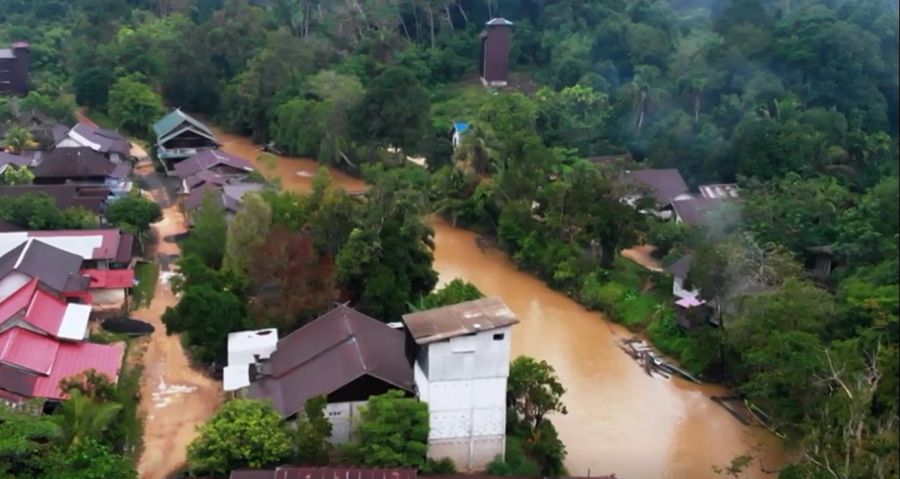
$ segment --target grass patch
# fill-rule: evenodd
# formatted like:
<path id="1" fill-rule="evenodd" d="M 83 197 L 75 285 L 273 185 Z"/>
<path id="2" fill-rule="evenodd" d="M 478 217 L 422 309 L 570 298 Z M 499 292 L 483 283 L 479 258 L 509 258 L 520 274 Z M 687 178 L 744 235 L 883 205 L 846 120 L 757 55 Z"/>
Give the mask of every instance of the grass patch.
<path id="1" fill-rule="evenodd" d="M 122 333 L 116 333 L 105 330 L 101 328 L 97 328 L 95 331 L 91 332 L 90 338 L 91 342 L 103 344 L 112 344 L 122 342 L 128 342 L 129 337 Z"/>
<path id="2" fill-rule="evenodd" d="M 159 273 L 159 267 L 157 263 L 153 262 L 140 262 L 135 267 L 135 276 L 138 283 L 132 290 L 132 302 L 131 309 L 134 310 L 149 306 L 154 296 L 155 288 Z"/>
<path id="3" fill-rule="evenodd" d="M 116 124 L 110 117 L 106 112 L 100 110 L 94 109 L 85 109 L 85 114 L 88 118 L 99 126 L 103 128 L 114 130 L 118 127 Z"/>

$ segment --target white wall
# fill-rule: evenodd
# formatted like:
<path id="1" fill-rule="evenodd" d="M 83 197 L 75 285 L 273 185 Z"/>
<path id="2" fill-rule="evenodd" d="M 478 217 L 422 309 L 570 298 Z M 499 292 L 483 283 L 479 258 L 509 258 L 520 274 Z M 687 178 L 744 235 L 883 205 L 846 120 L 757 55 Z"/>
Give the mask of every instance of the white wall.
<path id="1" fill-rule="evenodd" d="M 332 425 L 332 435 L 329 441 L 334 444 L 341 444 L 349 442 L 353 439 L 354 430 L 359 419 L 359 407 L 363 406 L 367 403 L 364 401 L 360 402 L 348 402 L 330 403 L 326 405 L 325 413 Z"/>
<path id="2" fill-rule="evenodd" d="M 679 298 L 699 297 L 699 291 L 695 290 L 691 290 L 684 288 L 684 278 L 674 277 L 673 280 L 673 295 Z"/>
<path id="3" fill-rule="evenodd" d="M 429 457 L 450 457 L 459 470 L 476 470 L 482 468 L 504 449 L 506 421 L 506 391 L 509 366 L 511 328 L 507 327 L 458 337 L 424 346 L 416 362 L 414 376 L 421 400 L 428 402 L 430 426 L 429 439 Z"/>
<path id="4" fill-rule="evenodd" d="M 423 368 L 430 382 L 449 380 L 500 377 L 508 377 L 510 348 L 510 327 L 506 327 L 479 333 L 475 335 L 455 337 L 447 341 L 441 341 L 424 346 L 423 353 L 427 355 L 427 361 Z M 493 340 L 494 335 L 503 335 L 502 340 Z"/>
<path id="5" fill-rule="evenodd" d="M 0 301 L 3 301 L 13 293 L 17 291 L 31 279 L 27 276 L 18 272 L 12 272 L 0 280 Z"/>

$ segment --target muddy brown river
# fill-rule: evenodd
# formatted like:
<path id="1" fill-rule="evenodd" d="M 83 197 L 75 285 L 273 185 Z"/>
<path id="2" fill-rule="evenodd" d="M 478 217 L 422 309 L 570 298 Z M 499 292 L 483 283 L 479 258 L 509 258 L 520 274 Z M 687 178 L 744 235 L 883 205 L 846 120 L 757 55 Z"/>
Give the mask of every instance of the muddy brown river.
<path id="1" fill-rule="evenodd" d="M 713 466 L 726 466 L 735 456 L 747 454 L 758 458 L 741 478 L 775 478 L 762 470 L 776 470 L 784 459 L 780 441 L 761 428 L 744 426 L 711 400 L 709 396 L 726 394 L 725 389 L 712 385 L 698 385 L 675 378 L 670 380 L 649 376 L 615 345 L 616 338 L 629 335 L 626 330 L 607 321 L 602 314 L 588 311 L 567 297 L 554 291 L 533 276 L 517 269 L 503 253 L 496 250 L 482 251 L 476 246 L 474 233 L 454 227 L 441 219 L 433 219 L 436 247 L 434 267 L 439 273 L 441 284 L 458 277 L 470 281 L 486 294 L 500 296 L 522 321 L 512 332 L 513 355 L 527 355 L 546 360 L 553 365 L 567 390 L 563 399 L 570 413 L 551 417 L 568 449 L 567 465 L 570 474 L 579 476 L 615 473 L 619 479 L 691 478 L 713 478 L 726 477 L 713 472 Z M 285 189 L 309 192 L 317 165 L 313 160 L 281 157 L 273 170 L 256 161 L 261 151 L 246 138 L 216 131 L 225 150 L 254 162 L 265 175 L 281 177 Z M 348 190 L 357 191 L 366 188 L 363 182 L 338 172 L 332 172 L 336 182 Z"/>

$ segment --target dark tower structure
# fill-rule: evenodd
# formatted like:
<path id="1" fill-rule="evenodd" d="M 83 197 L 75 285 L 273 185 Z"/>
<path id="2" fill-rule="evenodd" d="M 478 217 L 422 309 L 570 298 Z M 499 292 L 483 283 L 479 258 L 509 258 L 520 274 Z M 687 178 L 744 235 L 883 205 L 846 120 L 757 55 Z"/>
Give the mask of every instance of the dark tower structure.
<path id="1" fill-rule="evenodd" d="M 509 55 L 511 44 L 511 29 L 513 23 L 503 18 L 490 19 L 486 24 L 486 30 L 482 34 L 482 49 L 480 70 L 482 81 L 486 86 L 507 86 Z"/>
<path id="2" fill-rule="evenodd" d="M 28 93 L 29 68 L 30 56 L 30 47 L 28 43 L 19 41 L 12 44 L 10 48 L 0 49 L 0 94 L 7 94 L 24 95 Z"/>

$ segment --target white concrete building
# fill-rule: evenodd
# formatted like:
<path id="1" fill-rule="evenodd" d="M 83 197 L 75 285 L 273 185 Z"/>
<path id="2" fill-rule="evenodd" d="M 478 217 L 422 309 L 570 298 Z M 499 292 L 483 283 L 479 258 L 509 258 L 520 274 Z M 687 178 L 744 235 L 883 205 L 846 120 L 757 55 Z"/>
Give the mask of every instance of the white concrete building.
<path id="1" fill-rule="evenodd" d="M 270 357 L 277 347 L 278 339 L 277 329 L 272 328 L 258 330 L 230 333 L 228 337 L 228 364 L 223 371 L 223 387 L 225 391 L 231 391 L 249 386 L 251 382 L 250 373 L 250 365 L 255 364 Z"/>
<path id="2" fill-rule="evenodd" d="M 434 458 L 451 458 L 459 470 L 483 470 L 495 457 L 504 455 L 506 422 L 506 389 L 509 366 L 511 326 L 519 321 L 499 298 L 491 297 L 426 311 L 407 314 L 403 319 L 418 348 L 414 368 L 414 377 L 419 398 L 429 404 L 430 426 L 428 456 Z"/>

